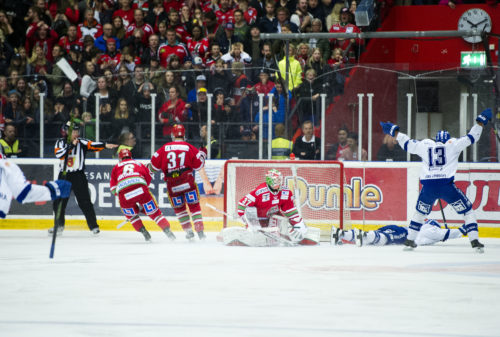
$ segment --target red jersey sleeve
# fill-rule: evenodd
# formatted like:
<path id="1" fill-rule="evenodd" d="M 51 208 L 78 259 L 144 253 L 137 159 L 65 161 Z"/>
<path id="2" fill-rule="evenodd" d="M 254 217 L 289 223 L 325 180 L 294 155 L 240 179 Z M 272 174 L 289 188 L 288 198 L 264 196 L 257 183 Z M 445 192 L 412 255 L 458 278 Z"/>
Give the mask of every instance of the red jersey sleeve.
<path id="1" fill-rule="evenodd" d="M 118 166 L 116 164 L 112 170 L 110 182 L 110 189 L 112 193 L 116 195 L 116 191 L 117 179 Z"/>

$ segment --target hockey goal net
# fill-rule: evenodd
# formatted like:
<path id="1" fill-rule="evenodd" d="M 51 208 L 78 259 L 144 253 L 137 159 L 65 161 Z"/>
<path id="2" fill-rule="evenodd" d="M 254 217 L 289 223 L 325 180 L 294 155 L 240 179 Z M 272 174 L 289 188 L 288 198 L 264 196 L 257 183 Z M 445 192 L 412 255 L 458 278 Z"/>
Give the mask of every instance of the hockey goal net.
<path id="1" fill-rule="evenodd" d="M 279 161 L 245 160 L 229 160 L 225 163 L 224 172 L 224 211 L 229 216 L 224 216 L 224 227 L 233 226 L 240 226 L 241 224 L 236 218 L 238 201 L 264 181 L 266 173 L 271 169 L 277 169 L 282 173 L 284 180 L 284 185 L 294 192 L 296 205 L 304 220 L 307 225 L 321 228 L 321 241 L 329 241 L 333 226 L 343 229 L 351 229 L 350 213 L 345 206 L 345 198 L 340 198 L 344 193 L 345 176 L 343 163 L 336 161 L 307 161 L 291 160 Z"/>

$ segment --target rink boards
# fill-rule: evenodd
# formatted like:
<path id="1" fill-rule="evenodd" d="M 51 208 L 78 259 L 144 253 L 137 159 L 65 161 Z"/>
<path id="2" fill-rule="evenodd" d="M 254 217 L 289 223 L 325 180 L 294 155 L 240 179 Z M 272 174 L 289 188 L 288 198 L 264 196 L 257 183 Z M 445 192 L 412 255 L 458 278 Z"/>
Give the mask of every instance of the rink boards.
<path id="1" fill-rule="evenodd" d="M 345 186 L 350 191 L 347 205 L 350 211 L 352 226 L 368 230 L 389 224 L 407 225 L 414 211 L 419 189 L 419 181 L 420 163 L 394 162 L 345 162 L 346 172 Z M 500 237 L 500 163 L 460 163 L 455 179 L 456 185 L 466 194 L 473 204 L 480 230 L 480 235 L 486 237 Z M 117 200 L 109 191 L 109 180 L 112 168 L 118 161 L 103 159 L 88 159 L 86 170 L 92 200 L 102 230 L 114 230 L 124 219 L 118 206 Z M 8 219 L 0 220 L 0 229 L 44 229 L 53 226 L 51 201 L 21 206 L 13 201 Z M 28 179 L 39 184 L 55 178 L 58 172 L 58 161 L 54 159 L 16 159 Z M 223 189 L 217 194 L 205 195 L 201 177 L 197 173 L 196 178 L 201 194 L 201 202 L 207 231 L 219 231 L 222 227 L 222 217 L 204 204 L 209 203 L 220 209 L 223 209 Z M 150 186 L 159 206 L 172 224 L 174 230 L 181 230 L 169 202 L 165 183 L 160 175 L 156 174 Z M 86 223 L 72 195 L 67 210 L 67 229 L 86 229 Z M 205 169 L 208 179 L 212 185 L 223 176 L 222 171 L 225 160 L 209 160 Z M 450 226 L 460 226 L 464 221 L 456 214 L 450 205 L 443 203 L 445 216 Z M 435 203 L 430 217 L 442 222 L 442 218 L 438 203 Z M 309 224 L 325 228 L 332 226 L 328 218 L 321 223 Z M 312 183 L 308 188 L 312 191 L 309 195 L 313 198 L 318 199 L 314 192 L 317 186 Z M 152 230 L 157 229 L 153 222 L 146 220 L 146 226 Z M 119 230 L 133 230 L 128 223 Z M 315 200 L 306 200 L 312 204 Z M 255 186 L 262 182 L 256 181 Z"/>

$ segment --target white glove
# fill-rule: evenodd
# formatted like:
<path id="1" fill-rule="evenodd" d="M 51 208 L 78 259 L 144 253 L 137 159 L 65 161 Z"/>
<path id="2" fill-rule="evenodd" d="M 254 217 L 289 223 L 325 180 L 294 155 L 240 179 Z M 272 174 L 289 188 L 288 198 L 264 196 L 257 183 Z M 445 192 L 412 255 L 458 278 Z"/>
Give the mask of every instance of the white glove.
<path id="1" fill-rule="evenodd" d="M 294 242 L 298 242 L 302 241 L 307 231 L 307 228 L 305 224 L 302 219 L 302 221 L 290 227 L 289 235 L 290 239 Z"/>

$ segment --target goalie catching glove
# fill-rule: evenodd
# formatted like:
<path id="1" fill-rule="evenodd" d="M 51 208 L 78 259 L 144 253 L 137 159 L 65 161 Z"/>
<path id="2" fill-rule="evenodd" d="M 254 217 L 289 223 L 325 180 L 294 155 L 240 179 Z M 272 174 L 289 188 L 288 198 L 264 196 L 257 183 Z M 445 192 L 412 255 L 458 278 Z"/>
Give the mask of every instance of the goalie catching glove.
<path id="1" fill-rule="evenodd" d="M 70 194 L 72 185 L 69 181 L 63 180 L 57 180 L 53 181 L 49 181 L 44 185 L 49 189 L 51 196 L 51 200 L 55 200 L 59 198 L 68 198 Z"/>
<path id="2" fill-rule="evenodd" d="M 290 226 L 289 236 L 292 242 L 299 242 L 303 240 L 305 235 L 307 231 L 307 228 L 304 222 L 305 221 L 301 221 L 292 226 Z"/>

